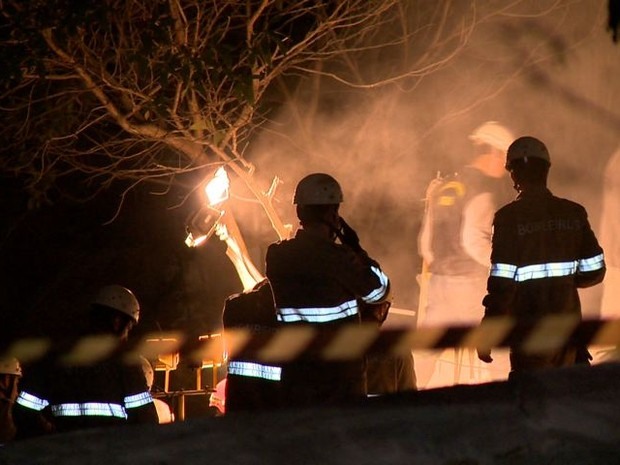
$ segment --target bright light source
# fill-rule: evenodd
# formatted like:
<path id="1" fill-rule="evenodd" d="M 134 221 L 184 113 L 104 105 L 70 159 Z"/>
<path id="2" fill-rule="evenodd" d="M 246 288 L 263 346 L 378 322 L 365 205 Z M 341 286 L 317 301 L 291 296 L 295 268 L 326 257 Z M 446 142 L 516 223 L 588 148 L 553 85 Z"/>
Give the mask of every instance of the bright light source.
<path id="1" fill-rule="evenodd" d="M 209 201 L 209 205 L 214 206 L 222 203 L 228 199 L 230 182 L 224 167 L 220 167 L 215 173 L 213 178 L 208 182 L 205 188 L 205 192 Z"/>
<path id="2" fill-rule="evenodd" d="M 189 247 L 197 247 L 203 243 L 207 240 L 207 236 L 205 235 L 199 235 L 195 238 L 192 232 L 189 232 L 185 240 L 185 244 Z"/>
<path id="3" fill-rule="evenodd" d="M 186 230 L 188 234 L 184 243 L 189 247 L 196 247 L 208 240 L 215 231 L 224 212 L 208 206 L 203 206 L 200 210 L 192 215 L 188 220 L 186 226 Z"/>

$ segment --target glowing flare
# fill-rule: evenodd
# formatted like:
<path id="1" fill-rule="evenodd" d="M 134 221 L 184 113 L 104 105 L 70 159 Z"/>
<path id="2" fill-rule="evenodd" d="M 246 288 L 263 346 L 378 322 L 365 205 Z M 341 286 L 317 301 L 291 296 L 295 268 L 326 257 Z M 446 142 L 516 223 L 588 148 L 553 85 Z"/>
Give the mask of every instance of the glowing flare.
<path id="1" fill-rule="evenodd" d="M 224 167 L 220 167 L 215 173 L 213 178 L 209 181 L 205 187 L 205 192 L 211 206 L 215 206 L 227 200 L 229 196 L 229 190 L 230 182 Z"/>

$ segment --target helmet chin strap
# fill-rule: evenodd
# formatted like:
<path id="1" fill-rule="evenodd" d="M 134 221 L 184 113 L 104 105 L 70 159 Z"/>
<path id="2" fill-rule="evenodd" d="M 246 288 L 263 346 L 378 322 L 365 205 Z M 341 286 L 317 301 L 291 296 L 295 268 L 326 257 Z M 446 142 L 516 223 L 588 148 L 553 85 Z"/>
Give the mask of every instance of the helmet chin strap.
<path id="1" fill-rule="evenodd" d="M 513 183 L 513 188 L 516 192 L 520 193 L 522 191 L 522 187 L 521 186 L 515 179 L 512 170 L 509 170 L 510 176 Z"/>

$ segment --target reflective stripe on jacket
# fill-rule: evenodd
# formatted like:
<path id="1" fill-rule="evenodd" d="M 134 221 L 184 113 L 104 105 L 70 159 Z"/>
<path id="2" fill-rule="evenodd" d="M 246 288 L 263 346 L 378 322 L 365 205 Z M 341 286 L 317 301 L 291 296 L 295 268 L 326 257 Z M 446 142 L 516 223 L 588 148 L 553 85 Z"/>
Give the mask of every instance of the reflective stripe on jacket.
<path id="1" fill-rule="evenodd" d="M 52 404 L 47 400 L 36 396 L 25 391 L 21 391 L 16 401 L 17 404 L 25 408 L 39 412 L 49 406 L 52 415 L 56 417 L 99 416 L 113 417 L 127 419 L 127 410 L 140 407 L 153 402 L 150 392 L 145 392 L 125 397 L 123 406 L 115 403 L 101 402 L 64 403 Z"/>
<path id="2" fill-rule="evenodd" d="M 600 270 L 605 266 L 603 253 L 590 258 L 567 262 L 547 263 L 531 265 L 520 267 L 513 265 L 500 263 L 492 264 L 490 271 L 490 276 L 512 279 L 518 282 L 534 279 L 540 279 L 575 275 L 579 271 L 580 273 Z"/>
<path id="3" fill-rule="evenodd" d="M 251 411 L 277 408 L 281 402 L 280 389 L 281 370 L 280 366 L 265 365 L 259 360 L 236 353 L 231 353 L 227 365 L 227 379 L 224 391 L 220 396 L 225 409 L 226 414 L 241 411 Z M 277 323 L 275 307 L 271 287 L 269 281 L 265 280 L 257 284 L 253 290 L 228 297 L 225 303 L 222 318 L 224 331 L 239 330 L 253 334 L 264 334 L 273 332 Z"/>
<path id="4" fill-rule="evenodd" d="M 266 262 L 266 273 L 273 287 L 278 322 L 287 323 L 303 322 L 315 324 L 328 323 L 346 320 L 359 315 L 358 299 L 368 303 L 379 303 L 385 299 L 389 291 L 389 278 L 375 263 L 362 259 L 347 247 L 336 244 L 326 239 L 313 236 L 300 229 L 294 238 L 271 245 L 267 251 Z"/>
<path id="5" fill-rule="evenodd" d="M 253 362 L 239 361 L 232 360 L 228 364 L 228 374 L 233 375 L 264 379 L 271 381 L 280 381 L 281 373 L 281 368 L 276 366 L 271 366 Z"/>
<path id="6" fill-rule="evenodd" d="M 125 363 L 122 357 L 114 357 L 91 365 L 70 366 L 45 360 L 38 364 L 31 366 L 20 382 L 21 391 L 17 399 L 13 413 L 19 436 L 23 438 L 36 436 L 49 433 L 51 429 L 58 431 L 70 431 L 84 428 L 116 425 L 126 423 L 158 423 L 157 412 L 141 366 Z"/>
<path id="7" fill-rule="evenodd" d="M 524 318 L 534 318 L 553 313 L 580 313 L 581 309 L 577 288 L 592 286 L 602 281 L 605 273 L 604 254 L 589 224 L 586 211 L 582 206 L 574 202 L 556 197 L 545 187 L 521 193 L 515 201 L 505 206 L 496 213 L 494 220 L 493 248 L 487 289 L 488 293 L 483 302 L 486 308 L 485 316 L 508 314 Z"/>

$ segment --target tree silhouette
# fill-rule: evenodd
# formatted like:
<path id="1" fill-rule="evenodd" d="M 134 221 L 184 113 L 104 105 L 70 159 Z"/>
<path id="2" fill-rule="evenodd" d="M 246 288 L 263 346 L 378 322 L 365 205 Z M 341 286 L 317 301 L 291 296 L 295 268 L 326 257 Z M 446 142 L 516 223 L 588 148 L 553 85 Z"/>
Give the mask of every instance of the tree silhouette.
<path id="1" fill-rule="evenodd" d="M 1 57 L 4 71 L 0 85 L 0 101 L 5 123 L 0 131 L 3 142 L 0 171 L 25 177 L 34 204 L 50 200 L 50 193 L 60 186 L 73 196 L 93 195 L 120 179 L 132 186 L 146 182 L 167 186 L 183 184 L 185 174 L 205 175 L 223 163 L 246 183 L 253 195 L 259 199 L 279 236 L 287 234 L 270 202 L 278 180 L 267 191 L 252 179 L 254 167 L 244 156 L 253 135 L 303 78 L 330 79 L 354 88 L 376 87 L 425 73 L 442 64 L 463 41 L 466 31 L 449 29 L 450 2 L 433 2 L 423 7 L 411 2 L 392 0 L 378 2 L 363 0 L 331 1 L 298 0 L 293 2 L 221 0 L 204 1 L 152 0 L 34 0 L 26 2 L 6 0 L 0 4 L 3 20 Z M 400 58 L 411 55 L 414 42 L 419 55 L 408 68 L 393 64 L 370 65 L 371 59 L 396 49 Z M 196 187 L 194 182 L 187 184 L 188 191 Z"/>

